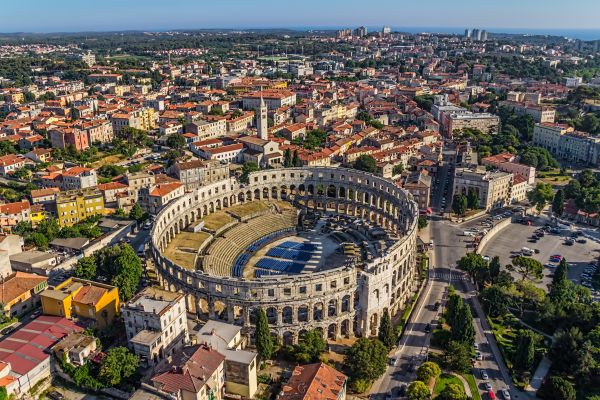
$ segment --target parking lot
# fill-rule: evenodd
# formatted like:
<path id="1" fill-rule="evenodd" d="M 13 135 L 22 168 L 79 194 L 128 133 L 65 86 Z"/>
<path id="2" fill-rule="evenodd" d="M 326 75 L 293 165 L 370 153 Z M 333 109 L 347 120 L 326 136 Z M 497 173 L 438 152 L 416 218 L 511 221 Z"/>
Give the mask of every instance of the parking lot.
<path id="1" fill-rule="evenodd" d="M 550 261 L 551 256 L 558 255 L 565 257 L 569 265 L 568 277 L 575 282 L 581 284 L 589 282 L 584 277 L 591 272 L 589 264 L 597 261 L 600 254 L 600 247 L 598 243 L 582 237 L 574 238 L 572 245 L 566 245 L 566 239 L 572 236 L 571 230 L 563 230 L 553 233 L 548 233 L 534 242 L 532 238 L 536 230 L 548 223 L 546 218 L 536 218 L 531 226 L 517 223 L 513 223 L 497 234 L 488 243 L 483 249 L 482 254 L 490 257 L 499 256 L 503 266 L 511 263 L 511 258 L 524 247 L 537 251 L 531 256 L 545 265 L 544 270 L 544 277 L 537 285 L 546 288 L 551 281 L 554 270 L 551 266 L 557 265 Z M 578 241 L 586 241 L 580 244 Z"/>

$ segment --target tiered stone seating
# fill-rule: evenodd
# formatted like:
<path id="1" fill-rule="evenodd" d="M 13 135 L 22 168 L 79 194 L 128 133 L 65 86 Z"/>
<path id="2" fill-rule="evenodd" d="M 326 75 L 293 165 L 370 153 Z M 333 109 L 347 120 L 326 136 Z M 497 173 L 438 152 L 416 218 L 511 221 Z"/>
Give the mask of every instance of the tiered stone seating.
<path id="1" fill-rule="evenodd" d="M 297 218 L 295 210 L 288 210 L 280 214 L 270 214 L 252 219 L 244 223 L 239 224 L 228 231 L 221 237 L 215 240 L 208 250 L 202 261 L 202 267 L 205 272 L 220 276 L 232 276 L 232 267 L 237 257 L 250 245 L 262 237 L 277 231 L 294 227 L 296 223 Z"/>

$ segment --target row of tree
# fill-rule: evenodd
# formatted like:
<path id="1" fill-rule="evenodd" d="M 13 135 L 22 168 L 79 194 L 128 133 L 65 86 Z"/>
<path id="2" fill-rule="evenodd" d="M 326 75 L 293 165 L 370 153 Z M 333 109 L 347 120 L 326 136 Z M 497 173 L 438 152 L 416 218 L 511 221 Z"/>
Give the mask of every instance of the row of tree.
<path id="1" fill-rule="evenodd" d="M 464 216 L 469 209 L 474 210 L 479 208 L 480 201 L 479 196 L 477 192 L 474 188 L 469 188 L 469 189 L 466 195 L 461 193 L 453 195 L 452 208 L 453 212 L 457 215 Z"/>

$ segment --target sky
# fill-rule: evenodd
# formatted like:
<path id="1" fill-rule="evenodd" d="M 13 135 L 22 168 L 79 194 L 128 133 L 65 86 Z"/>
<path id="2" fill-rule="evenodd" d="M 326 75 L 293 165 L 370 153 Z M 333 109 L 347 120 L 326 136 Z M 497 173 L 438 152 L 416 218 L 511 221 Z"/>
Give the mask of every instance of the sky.
<path id="1" fill-rule="evenodd" d="M 397 28 L 426 27 L 454 28 L 479 27 L 497 32 L 519 29 L 536 30 L 600 30 L 600 0 L 348 0 L 109 0 L 0 0 L 0 32 L 50 32 L 189 29 L 220 28 L 259 28 L 350 27 L 362 25 L 373 27 L 387 25 Z"/>

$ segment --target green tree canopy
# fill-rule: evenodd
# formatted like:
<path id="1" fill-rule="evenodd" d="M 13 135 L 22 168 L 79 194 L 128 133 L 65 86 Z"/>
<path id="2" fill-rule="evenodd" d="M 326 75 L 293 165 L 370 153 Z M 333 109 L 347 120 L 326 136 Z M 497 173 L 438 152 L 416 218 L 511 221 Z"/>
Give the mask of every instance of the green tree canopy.
<path id="1" fill-rule="evenodd" d="M 270 359 L 272 355 L 274 350 L 274 346 L 273 339 L 270 333 L 269 329 L 267 316 L 265 310 L 261 308 L 258 310 L 257 319 L 255 330 L 255 336 L 256 348 L 258 353 L 263 360 Z"/>
<path id="2" fill-rule="evenodd" d="M 513 271 L 521 275 L 521 280 L 532 278 L 541 279 L 543 276 L 543 265 L 538 261 L 530 257 L 518 256 L 513 259 L 511 264 L 507 265 L 507 268 L 511 271 Z"/>
<path id="3" fill-rule="evenodd" d="M 549 184 L 539 182 L 534 189 L 527 194 L 529 200 L 535 207 L 539 214 L 542 211 L 549 201 L 551 201 L 554 197 L 552 186 Z"/>
<path id="4" fill-rule="evenodd" d="M 371 173 L 375 173 L 377 169 L 376 162 L 375 160 L 372 156 L 368 155 L 360 155 L 354 163 L 353 167 L 356 169 L 367 172 Z"/>
<path id="5" fill-rule="evenodd" d="M 395 346 L 397 338 L 391 320 L 387 307 L 383 313 L 381 319 L 378 332 L 378 338 L 389 350 Z"/>
<path id="6" fill-rule="evenodd" d="M 383 343 L 377 339 L 360 338 L 353 344 L 351 348 L 346 351 L 344 364 L 349 373 L 350 379 L 362 379 L 372 382 L 384 373 L 387 365 L 387 356 L 388 350 Z"/>
<path id="7" fill-rule="evenodd" d="M 457 194 L 453 196 L 452 207 L 452 209 L 455 214 L 459 216 L 464 216 L 468 208 L 468 200 L 466 196 L 462 194 Z"/>
<path id="8" fill-rule="evenodd" d="M 565 195 L 562 189 L 559 189 L 554 196 L 552 203 L 552 212 L 556 215 L 561 217 L 564 211 Z"/>
<path id="9" fill-rule="evenodd" d="M 467 372 L 471 370 L 471 345 L 463 342 L 450 341 L 447 347 L 444 352 L 444 358 L 448 367 L 453 371 L 460 372 Z"/>
<path id="10" fill-rule="evenodd" d="M 467 400 L 468 398 L 465 393 L 463 387 L 457 384 L 451 383 L 444 387 L 444 388 L 436 398 L 442 400 Z"/>
<path id="11" fill-rule="evenodd" d="M 564 379 L 560 377 L 556 376 L 552 376 L 546 379 L 536 394 L 538 398 L 539 397 L 546 400 L 576 400 L 576 394 L 575 389 L 571 383 Z"/>
<path id="12" fill-rule="evenodd" d="M 429 388 L 421 381 L 414 381 L 408 386 L 406 394 L 409 400 L 427 400 L 431 398 L 431 394 Z"/>
<path id="13" fill-rule="evenodd" d="M 417 378 L 427 384 L 431 379 L 436 378 L 441 374 L 441 369 L 437 363 L 431 361 L 427 361 L 420 366 L 417 370 Z"/>
<path id="14" fill-rule="evenodd" d="M 89 280 L 93 280 L 96 276 L 96 264 L 93 256 L 89 256 L 87 257 L 83 257 L 77 261 L 75 268 L 74 275 L 79 278 Z"/>
<path id="15" fill-rule="evenodd" d="M 129 349 L 125 347 L 113 347 L 107 351 L 107 355 L 102 361 L 99 373 L 99 379 L 106 385 L 112 387 L 118 386 L 122 380 L 131 377 L 137 370 L 139 363 L 139 359 L 135 354 L 131 353 Z"/>

